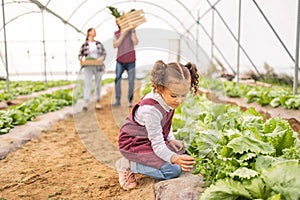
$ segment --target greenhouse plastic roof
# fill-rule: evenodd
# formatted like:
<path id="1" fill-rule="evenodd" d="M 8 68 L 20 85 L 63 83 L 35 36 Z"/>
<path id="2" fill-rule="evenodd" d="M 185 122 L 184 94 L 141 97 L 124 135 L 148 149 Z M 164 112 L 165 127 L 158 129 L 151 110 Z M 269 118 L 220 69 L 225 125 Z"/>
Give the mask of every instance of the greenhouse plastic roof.
<path id="1" fill-rule="evenodd" d="M 9 73 L 14 74 L 21 74 L 53 70 L 53 73 L 57 71 L 78 71 L 78 65 L 77 56 L 80 44 L 84 41 L 87 29 L 91 27 L 97 28 L 97 39 L 103 42 L 109 54 L 105 62 L 107 66 L 114 66 L 115 51 L 112 47 L 113 32 L 117 29 L 114 18 L 110 13 L 106 6 L 113 6 L 125 12 L 135 9 L 144 11 L 147 22 L 136 28 L 140 42 L 137 48 L 138 56 L 137 65 L 149 65 L 159 58 L 169 61 L 176 59 L 183 62 L 190 61 L 195 63 L 204 71 L 211 67 L 211 57 L 215 59 L 214 64 L 217 60 L 231 73 L 236 72 L 237 62 L 237 46 L 239 15 L 239 1 L 225 0 L 191 0 L 187 1 L 173 0 L 137 0 L 131 1 L 119 0 L 6 0 L 2 6 L 5 15 L 1 15 L 0 34 L 0 54 L 2 61 L 0 65 L 0 76 L 5 76 L 5 44 L 3 36 L 5 27 Z M 241 70 L 263 70 L 263 66 L 267 64 L 275 68 L 278 73 L 285 72 L 293 73 L 296 42 L 297 0 L 283 1 L 279 0 L 265 1 L 249 1 L 242 1 L 241 8 L 240 36 L 241 38 L 240 61 Z M 264 18 L 263 13 L 267 17 L 268 21 Z"/>

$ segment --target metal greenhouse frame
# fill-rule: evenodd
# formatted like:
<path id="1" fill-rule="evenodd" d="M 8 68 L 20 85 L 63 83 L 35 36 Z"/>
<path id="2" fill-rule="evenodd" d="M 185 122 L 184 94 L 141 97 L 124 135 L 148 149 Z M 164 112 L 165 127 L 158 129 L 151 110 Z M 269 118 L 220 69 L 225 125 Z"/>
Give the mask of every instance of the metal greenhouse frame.
<path id="1" fill-rule="evenodd" d="M 241 41 L 244 35 L 242 33 L 243 28 L 241 22 L 244 10 L 241 8 L 245 1 L 237 0 L 234 2 L 238 5 L 236 9 L 238 25 L 236 31 L 229 25 L 228 21 L 223 15 L 218 6 L 223 0 L 203 0 L 193 1 L 194 5 L 202 3 L 208 5 L 208 8 L 200 14 L 200 9 L 191 11 L 191 1 L 170 0 L 164 2 L 168 2 L 177 8 L 180 8 L 185 17 L 181 17 L 177 12 L 172 9 L 167 9 L 163 3 L 158 1 L 142 0 L 116 0 L 107 2 L 107 4 L 114 6 L 124 5 L 128 3 L 141 5 L 157 9 L 157 11 L 146 10 L 144 14 L 156 18 L 166 24 L 179 35 L 177 56 L 180 60 L 180 45 L 183 43 L 189 47 L 194 57 L 199 61 L 199 48 L 202 48 L 199 36 L 201 30 L 209 41 L 211 49 L 205 49 L 210 59 L 210 69 L 217 60 L 216 53 L 231 71 L 237 78 L 237 83 L 239 83 L 240 77 L 240 61 L 242 54 L 251 65 L 251 66 L 259 76 L 263 76 L 249 53 L 244 46 Z M 9 93 L 10 72 L 9 72 L 10 64 L 8 60 L 8 49 L 10 44 L 7 40 L 7 36 L 6 29 L 7 25 L 17 19 L 29 14 L 36 13 L 41 14 L 43 31 L 42 40 L 42 52 L 44 80 L 47 81 L 47 51 L 45 33 L 45 27 L 44 14 L 51 15 L 60 21 L 64 26 L 72 29 L 80 35 L 86 35 L 82 30 L 85 29 L 89 22 L 102 13 L 106 12 L 106 7 L 100 7 L 92 11 L 87 13 L 87 19 L 80 24 L 75 24 L 71 22 L 77 12 L 78 12 L 91 2 L 88 0 L 83 0 L 72 9 L 71 13 L 67 17 L 48 6 L 56 0 L 12 0 L 6 3 L 2 0 L 2 13 L 3 25 L 0 29 L 3 33 L 3 39 L 0 40 L 4 45 L 4 56 L 0 55 L 6 72 L 6 88 Z M 252 2 L 253 7 L 255 8 L 279 43 L 284 53 L 286 53 L 294 65 L 293 80 L 293 93 L 297 95 L 299 82 L 299 63 L 300 17 L 300 0 L 297 3 L 297 15 L 295 47 L 295 55 L 293 55 L 268 17 L 266 13 L 259 4 L 257 0 L 248 0 L 247 3 Z M 216 21 L 221 22 L 225 28 L 226 32 L 230 35 L 232 40 L 236 43 L 236 68 L 229 63 L 235 62 L 227 58 L 224 51 L 220 47 L 215 37 L 216 31 Z M 35 5 L 37 10 L 32 10 L 16 16 L 8 21 L 6 21 L 6 7 L 8 4 L 23 5 Z M 98 21 L 97 28 L 101 26 L 112 18 L 107 16 Z M 68 73 L 67 50 L 65 50 L 65 74 L 67 79 Z M 210 29 L 201 22 L 207 19 L 210 14 L 211 20 Z M 68 40 L 65 32 L 64 45 L 68 47 Z M 170 20 L 170 18 L 179 24 L 177 28 Z M 190 46 L 189 39 L 196 45 L 196 48 Z M 208 70 L 212 72 L 213 68 Z M 166 14 L 169 18 L 164 17 Z M 183 32 L 178 31 L 183 29 Z"/>

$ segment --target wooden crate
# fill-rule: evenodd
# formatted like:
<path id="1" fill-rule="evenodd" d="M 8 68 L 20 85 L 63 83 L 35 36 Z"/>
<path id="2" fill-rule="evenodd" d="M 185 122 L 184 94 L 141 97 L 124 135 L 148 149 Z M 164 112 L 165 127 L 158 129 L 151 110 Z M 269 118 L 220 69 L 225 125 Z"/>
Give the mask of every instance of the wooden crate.
<path id="1" fill-rule="evenodd" d="M 142 10 L 135 10 L 137 11 L 133 11 L 123 14 L 121 17 L 117 18 L 116 19 L 117 24 L 121 27 L 121 30 L 122 32 L 133 28 L 135 24 L 135 26 L 137 26 L 142 24 L 146 22 L 146 20 L 144 16 L 144 11 Z"/>
<path id="2" fill-rule="evenodd" d="M 82 66 L 96 66 L 103 65 L 103 62 L 99 60 L 82 60 L 81 65 Z"/>

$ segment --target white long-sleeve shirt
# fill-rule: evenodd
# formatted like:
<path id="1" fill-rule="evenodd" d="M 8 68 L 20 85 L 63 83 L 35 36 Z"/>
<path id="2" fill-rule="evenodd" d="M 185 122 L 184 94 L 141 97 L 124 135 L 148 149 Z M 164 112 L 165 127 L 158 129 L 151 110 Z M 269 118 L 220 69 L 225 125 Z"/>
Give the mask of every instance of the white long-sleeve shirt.
<path id="1" fill-rule="evenodd" d="M 171 162 L 171 158 L 175 153 L 170 150 L 165 144 L 162 132 L 161 120 L 163 119 L 162 113 L 156 108 L 153 106 L 148 105 L 139 106 L 135 113 L 134 120 L 141 125 L 145 126 L 148 134 L 148 139 L 150 140 L 154 153 L 159 157 L 167 162 Z M 149 98 L 156 100 L 168 113 L 172 108 L 166 104 L 161 95 L 152 91 L 145 96 L 144 99 Z M 168 141 L 173 140 L 175 139 L 171 129 L 167 139 Z"/>

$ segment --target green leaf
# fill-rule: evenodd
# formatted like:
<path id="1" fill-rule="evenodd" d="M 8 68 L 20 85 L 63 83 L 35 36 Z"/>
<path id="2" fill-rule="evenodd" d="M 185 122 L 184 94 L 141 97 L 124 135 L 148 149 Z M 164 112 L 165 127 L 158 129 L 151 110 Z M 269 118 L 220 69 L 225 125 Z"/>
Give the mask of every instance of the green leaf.
<path id="1" fill-rule="evenodd" d="M 296 145 L 289 148 L 284 149 L 282 150 L 283 154 L 281 157 L 287 159 L 287 160 L 292 159 L 298 160 L 300 163 L 300 141 L 298 138 L 295 144 Z"/>
<path id="2" fill-rule="evenodd" d="M 227 146 L 233 149 L 233 152 L 235 153 L 244 154 L 242 153 L 252 152 L 258 154 L 270 154 L 274 153 L 275 150 L 274 149 L 270 144 L 264 142 L 248 136 L 241 136 L 237 138 L 235 138 L 228 143 Z"/>
<path id="3" fill-rule="evenodd" d="M 247 102 L 250 103 L 256 101 L 257 101 L 258 97 L 259 99 L 260 94 L 257 90 L 256 88 L 252 88 L 246 95 Z"/>
<path id="4" fill-rule="evenodd" d="M 226 146 L 223 146 L 221 152 L 220 153 L 221 157 L 226 157 L 227 158 L 231 156 L 232 156 L 232 149 Z"/>
<path id="5" fill-rule="evenodd" d="M 262 178 L 258 177 L 256 177 L 249 180 L 243 180 L 242 184 L 248 191 L 251 195 L 253 197 L 256 199 L 266 199 L 270 194 L 270 189 L 266 187 L 264 182 L 263 182 Z"/>
<path id="6" fill-rule="evenodd" d="M 275 195 L 271 196 L 273 197 L 268 198 L 268 200 L 281 200 L 281 194 L 277 194 Z"/>
<path id="7" fill-rule="evenodd" d="M 119 18 L 121 15 L 121 14 L 118 10 L 117 8 L 111 6 L 107 6 L 107 7 L 111 12 L 111 13 L 115 18 Z"/>
<path id="8" fill-rule="evenodd" d="M 240 167 L 242 168 L 238 168 L 237 170 L 230 174 L 230 177 L 235 178 L 233 177 L 238 177 L 240 179 L 249 179 L 257 176 L 258 174 L 255 170 L 249 169 L 245 167 Z"/>
<path id="9" fill-rule="evenodd" d="M 300 192 L 299 188 L 300 184 L 300 166 L 298 162 L 299 161 L 290 160 L 286 161 L 282 161 L 274 163 L 271 168 L 267 169 L 262 172 L 262 177 L 267 186 L 277 193 L 280 193 L 282 198 L 288 200 L 293 200 L 300 199 Z"/>
<path id="10" fill-rule="evenodd" d="M 300 107 L 300 96 L 296 97 L 298 96 L 294 96 L 285 101 L 284 107 L 288 108 L 289 109 L 299 109 Z"/>
<path id="11" fill-rule="evenodd" d="M 263 128 L 264 132 L 264 136 L 265 136 L 267 141 L 276 149 L 276 155 L 278 156 L 282 155 L 282 150 L 286 148 L 289 148 L 295 144 L 296 139 L 288 121 L 283 119 L 277 118 L 271 118 L 265 123 Z"/>
<path id="12" fill-rule="evenodd" d="M 258 155 L 254 153 L 249 152 L 251 153 L 247 153 L 243 155 L 238 159 L 242 161 L 247 161 L 251 159 L 256 157 Z"/>
<path id="13" fill-rule="evenodd" d="M 181 128 L 183 128 L 186 123 L 186 122 L 182 116 L 178 115 L 174 115 L 174 117 L 172 119 L 172 128 L 174 132 Z"/>
<path id="14" fill-rule="evenodd" d="M 247 199 L 252 199 L 252 198 L 250 194 L 245 188 L 242 184 L 241 182 L 232 180 L 233 179 L 225 178 L 227 179 L 222 179 L 217 181 L 217 182 L 206 189 L 200 198 L 200 200 L 235 200 L 239 198 L 239 197 L 243 197 Z"/>
<path id="15" fill-rule="evenodd" d="M 84 60 L 96 60 L 96 58 L 90 56 L 88 56 L 84 58 L 86 59 Z"/>
<path id="16" fill-rule="evenodd" d="M 270 106 L 275 108 L 280 106 L 281 104 L 280 99 L 281 98 L 277 97 L 275 98 L 270 102 Z"/>
<path id="17" fill-rule="evenodd" d="M 21 125 L 26 123 L 27 121 L 25 116 L 23 112 L 19 110 L 13 109 L 8 110 L 9 114 L 8 114 L 13 120 L 12 124 L 15 125 Z"/>
<path id="18" fill-rule="evenodd" d="M 242 125 L 241 123 L 242 130 L 247 130 L 253 128 L 257 130 L 261 130 L 263 126 L 263 118 L 260 116 L 248 115 L 244 115 L 243 118 Z"/>
<path id="19" fill-rule="evenodd" d="M 272 164 L 273 163 L 278 160 L 275 157 L 263 155 L 259 155 L 261 156 L 258 156 L 255 162 L 255 163 L 254 167 L 256 171 L 261 171 L 265 169 L 268 169 Z"/>

